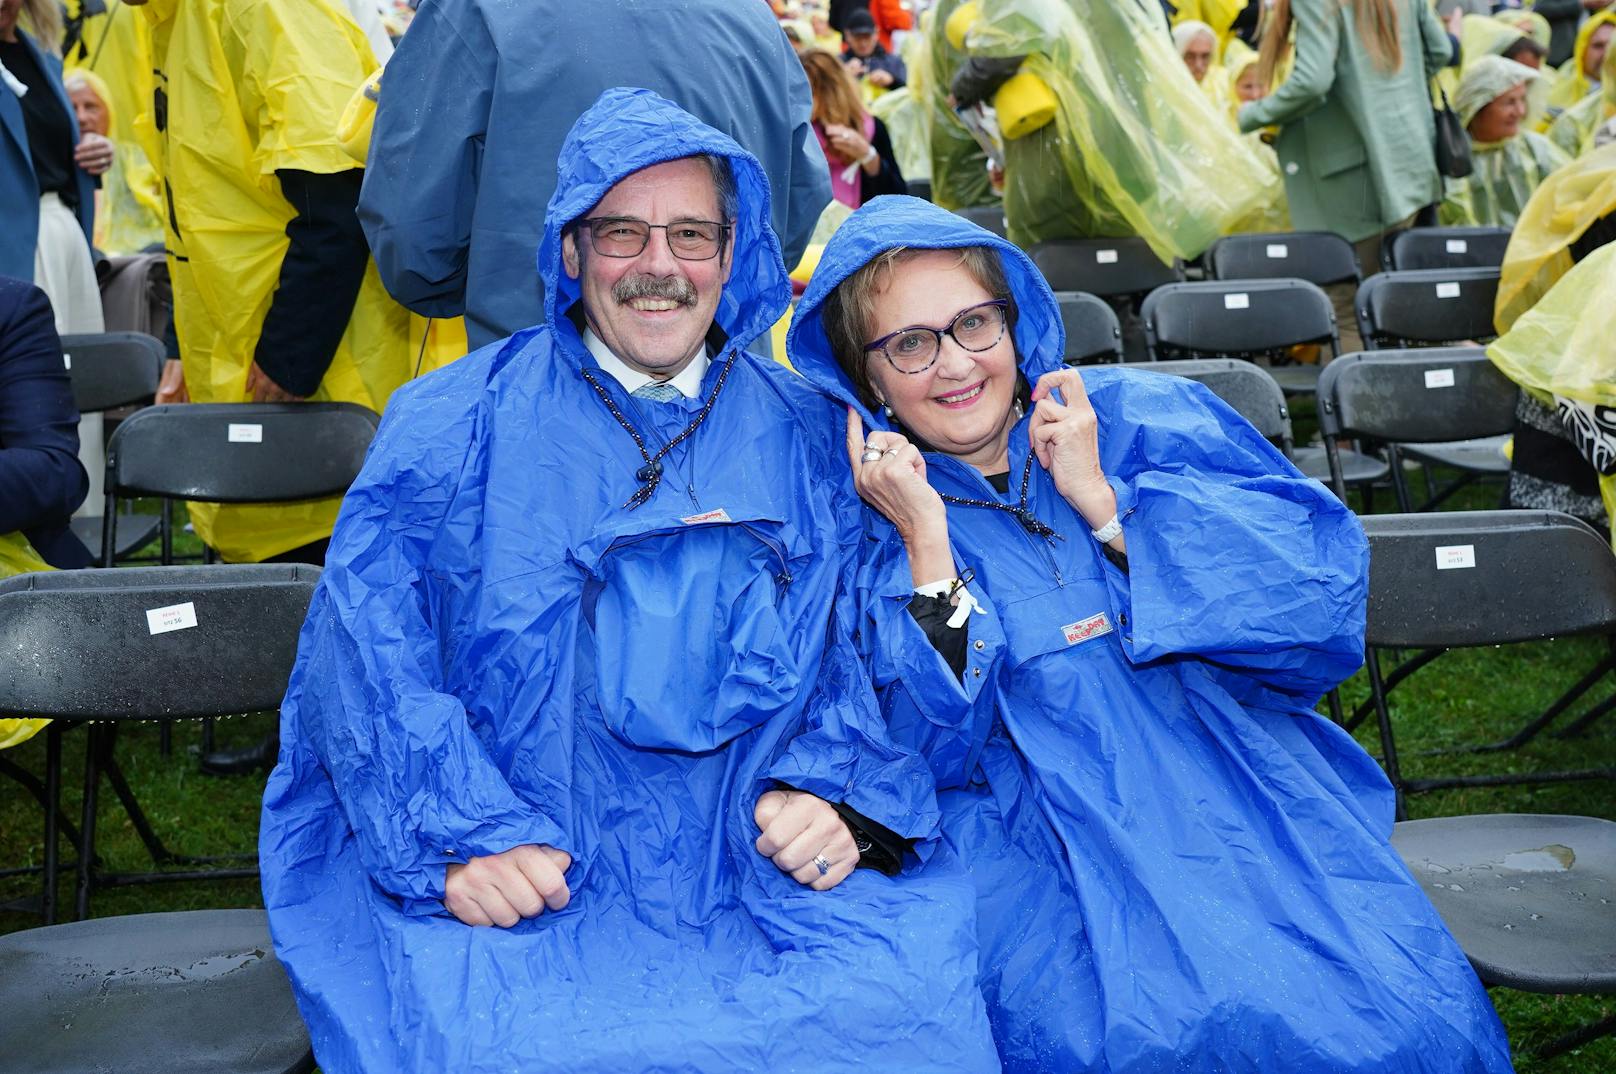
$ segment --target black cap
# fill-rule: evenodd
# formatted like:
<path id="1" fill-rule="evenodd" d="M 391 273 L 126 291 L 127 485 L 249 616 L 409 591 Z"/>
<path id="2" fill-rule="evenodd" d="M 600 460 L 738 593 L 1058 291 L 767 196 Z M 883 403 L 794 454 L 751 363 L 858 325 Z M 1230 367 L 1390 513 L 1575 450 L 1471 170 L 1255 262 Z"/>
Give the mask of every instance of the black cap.
<path id="1" fill-rule="evenodd" d="M 844 23 L 844 32 L 850 34 L 871 34 L 876 32 L 876 25 L 873 17 L 867 9 L 857 9 L 848 16 Z"/>

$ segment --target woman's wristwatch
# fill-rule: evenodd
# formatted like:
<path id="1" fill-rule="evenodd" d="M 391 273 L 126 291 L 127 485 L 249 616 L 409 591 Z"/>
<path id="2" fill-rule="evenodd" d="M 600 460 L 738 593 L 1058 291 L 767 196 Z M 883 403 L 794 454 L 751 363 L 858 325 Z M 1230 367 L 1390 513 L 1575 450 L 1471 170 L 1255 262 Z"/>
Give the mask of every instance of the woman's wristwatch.
<path id="1" fill-rule="evenodd" d="M 1107 523 L 1098 529 L 1091 531 L 1093 539 L 1103 545 L 1108 544 L 1122 533 L 1122 525 L 1118 516 L 1114 515 Z"/>

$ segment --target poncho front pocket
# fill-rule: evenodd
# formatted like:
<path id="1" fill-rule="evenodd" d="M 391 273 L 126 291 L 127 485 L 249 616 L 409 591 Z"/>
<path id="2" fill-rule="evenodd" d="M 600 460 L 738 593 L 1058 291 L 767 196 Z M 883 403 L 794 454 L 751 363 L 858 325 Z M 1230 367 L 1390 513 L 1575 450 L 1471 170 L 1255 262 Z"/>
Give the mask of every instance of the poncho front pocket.
<path id="1" fill-rule="evenodd" d="M 634 747 L 709 752 L 766 721 L 795 700 L 803 687 L 793 640 L 784 629 L 781 608 L 792 584 L 793 562 L 777 521 L 684 526 L 618 538 L 593 567 L 583 593 L 584 620 L 594 636 L 598 700 L 612 734 Z"/>

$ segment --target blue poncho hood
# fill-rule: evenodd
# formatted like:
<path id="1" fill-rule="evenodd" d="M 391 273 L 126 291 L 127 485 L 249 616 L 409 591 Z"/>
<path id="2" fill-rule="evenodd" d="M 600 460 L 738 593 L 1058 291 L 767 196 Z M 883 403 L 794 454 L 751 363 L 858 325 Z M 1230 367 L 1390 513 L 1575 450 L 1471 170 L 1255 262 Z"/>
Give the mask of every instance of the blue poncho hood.
<path id="1" fill-rule="evenodd" d="M 734 225 L 733 266 L 714 318 L 729 339 L 743 345 L 765 332 L 786 310 L 791 292 L 778 241 L 770 225 L 770 186 L 760 163 L 736 142 L 650 90 L 621 88 L 606 91 L 578 120 L 561 148 L 557 185 L 548 207 L 545 227 L 537 255 L 537 267 L 545 287 L 545 319 L 563 335 L 574 334 L 565 314 L 580 297 L 579 281 L 567 275 L 562 266 L 562 236 L 568 225 L 589 213 L 615 184 L 634 172 L 672 160 L 709 153 L 729 160 L 738 194 L 739 213 Z"/>
<path id="2" fill-rule="evenodd" d="M 1019 367 L 1030 385 L 1042 375 L 1061 367 L 1066 336 L 1056 300 L 1042 274 L 1019 248 L 959 215 L 917 198 L 905 196 L 878 196 L 846 220 L 827 245 L 795 313 L 786 344 L 794 367 L 815 385 L 860 412 L 867 428 L 891 428 L 886 418 L 865 408 L 833 352 L 822 322 L 823 304 L 835 288 L 882 252 L 898 247 L 925 249 L 992 248 L 999 256 L 1017 308 L 1014 338 Z"/>

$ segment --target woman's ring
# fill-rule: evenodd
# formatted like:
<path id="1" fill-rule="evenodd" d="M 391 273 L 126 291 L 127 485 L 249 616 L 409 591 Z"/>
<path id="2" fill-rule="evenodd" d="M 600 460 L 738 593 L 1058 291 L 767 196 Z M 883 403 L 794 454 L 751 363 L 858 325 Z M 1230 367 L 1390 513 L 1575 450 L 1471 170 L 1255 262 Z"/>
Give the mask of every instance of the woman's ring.
<path id="1" fill-rule="evenodd" d="M 885 455 L 889 457 L 896 457 L 899 453 L 899 449 L 893 448 L 886 451 Z"/>
<path id="2" fill-rule="evenodd" d="M 883 456 L 883 452 L 879 448 L 871 446 L 867 446 L 862 453 L 860 457 L 862 462 L 869 463 L 880 460 Z"/>
<path id="3" fill-rule="evenodd" d="M 831 863 L 822 854 L 817 856 L 813 859 L 813 863 L 818 870 L 820 877 L 827 875 L 831 867 Z"/>

